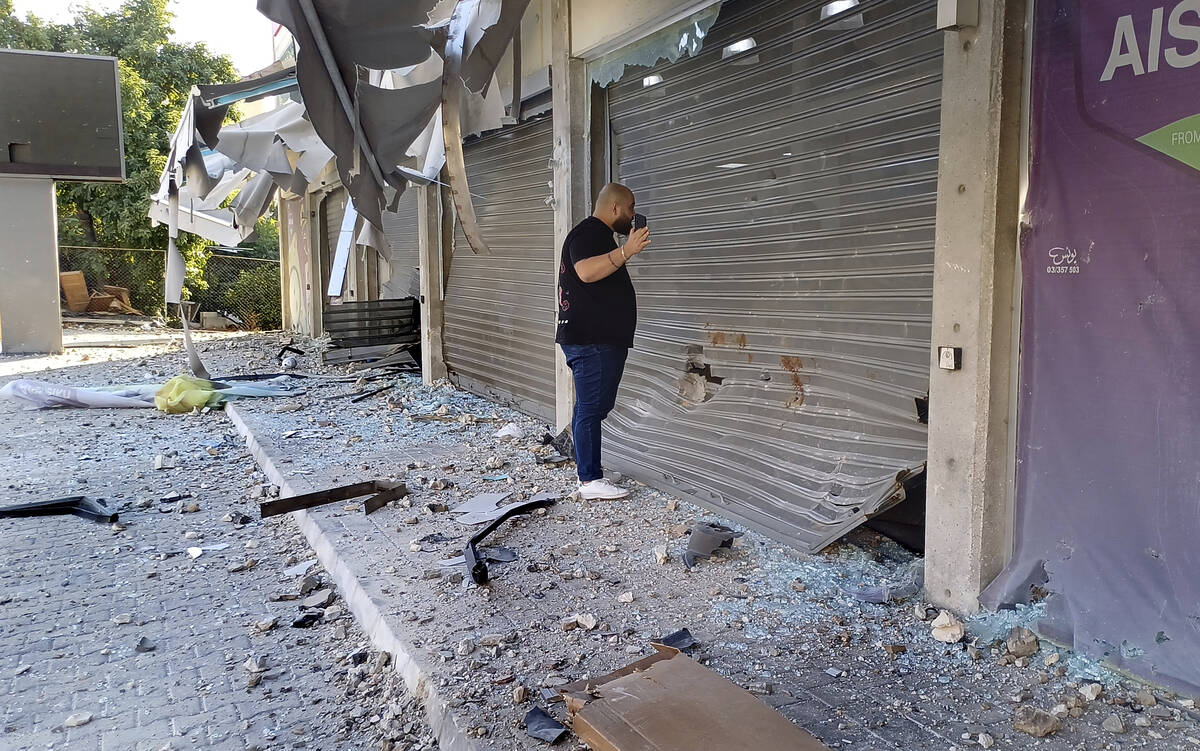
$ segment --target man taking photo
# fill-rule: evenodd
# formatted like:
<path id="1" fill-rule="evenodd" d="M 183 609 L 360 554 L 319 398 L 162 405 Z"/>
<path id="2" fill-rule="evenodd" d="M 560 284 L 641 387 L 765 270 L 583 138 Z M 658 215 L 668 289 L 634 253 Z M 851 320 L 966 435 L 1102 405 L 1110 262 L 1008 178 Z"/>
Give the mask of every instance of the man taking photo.
<path id="1" fill-rule="evenodd" d="M 626 187 L 616 183 L 605 186 L 597 197 L 594 214 L 581 222 L 569 233 L 562 248 L 559 281 L 559 319 L 556 339 L 572 372 L 576 394 L 572 429 L 581 496 L 585 499 L 619 499 L 628 495 L 628 491 L 605 480 L 601 462 L 601 424 L 614 406 L 629 349 L 633 344 L 637 316 L 635 291 L 626 265 L 650 244 L 650 231 L 644 226 L 635 230 L 634 194 Z M 617 245 L 613 232 L 628 237 L 623 247 Z"/>

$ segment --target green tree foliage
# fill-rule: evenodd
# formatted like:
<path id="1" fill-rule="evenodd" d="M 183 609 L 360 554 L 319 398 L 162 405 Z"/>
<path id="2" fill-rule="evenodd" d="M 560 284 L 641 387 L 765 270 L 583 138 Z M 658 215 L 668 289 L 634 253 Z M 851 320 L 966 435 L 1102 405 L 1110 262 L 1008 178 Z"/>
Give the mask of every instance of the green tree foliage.
<path id="1" fill-rule="evenodd" d="M 75 9 L 72 23 L 62 24 L 48 23 L 31 14 L 17 19 L 10 0 L 0 0 L 0 47 L 115 56 L 119 60 L 127 180 L 121 184 L 59 183 L 57 188 L 60 244 L 132 248 L 166 248 L 166 227 L 152 227 L 147 216 L 149 197 L 156 189 L 169 149 L 169 140 L 193 85 L 232 82 L 237 79 L 229 57 L 214 55 L 203 45 L 171 42 L 172 14 L 167 11 L 167 0 L 126 0 L 112 12 L 101 12 L 85 7 Z M 183 233 L 179 243 L 186 259 L 190 279 L 198 280 L 203 270 L 205 240 Z"/>

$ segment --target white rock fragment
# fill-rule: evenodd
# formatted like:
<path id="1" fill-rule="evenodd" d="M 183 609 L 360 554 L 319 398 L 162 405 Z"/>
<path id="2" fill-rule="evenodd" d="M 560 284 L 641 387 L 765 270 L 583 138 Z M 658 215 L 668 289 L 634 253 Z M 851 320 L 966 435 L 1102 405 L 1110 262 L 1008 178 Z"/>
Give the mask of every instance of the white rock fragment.
<path id="1" fill-rule="evenodd" d="M 951 644 L 960 642 L 965 634 L 964 625 L 948 611 L 942 610 L 931 625 L 931 633 L 934 639 L 940 642 Z"/>

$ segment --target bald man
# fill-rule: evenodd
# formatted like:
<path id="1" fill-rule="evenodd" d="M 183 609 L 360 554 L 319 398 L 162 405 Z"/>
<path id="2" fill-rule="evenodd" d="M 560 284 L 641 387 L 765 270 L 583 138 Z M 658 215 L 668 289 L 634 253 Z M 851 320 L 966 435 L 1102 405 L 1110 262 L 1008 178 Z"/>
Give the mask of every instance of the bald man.
<path id="1" fill-rule="evenodd" d="M 572 426 L 580 493 L 584 499 L 616 499 L 628 496 L 628 491 L 605 480 L 601 463 L 601 424 L 614 406 L 628 352 L 632 348 L 637 316 L 635 291 L 626 266 L 650 244 L 649 228 L 633 229 L 635 199 L 633 193 L 624 185 L 610 184 L 604 187 L 597 198 L 594 214 L 578 224 L 568 235 L 562 249 L 559 279 L 559 318 L 556 338 L 573 373 L 576 395 Z M 623 246 L 616 245 L 614 232 L 627 238 Z"/>

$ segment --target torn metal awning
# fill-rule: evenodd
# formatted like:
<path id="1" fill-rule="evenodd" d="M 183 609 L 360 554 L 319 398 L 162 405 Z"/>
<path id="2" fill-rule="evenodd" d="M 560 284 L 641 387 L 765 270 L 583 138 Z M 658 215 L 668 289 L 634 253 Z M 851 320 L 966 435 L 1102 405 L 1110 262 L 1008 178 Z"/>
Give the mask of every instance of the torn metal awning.
<path id="1" fill-rule="evenodd" d="M 449 163 L 456 207 L 475 251 L 487 251 L 476 224 L 461 159 L 462 135 L 502 126 L 504 110 L 494 72 L 519 27 L 529 0 L 421 0 L 345 3 L 338 0 L 258 0 L 259 11 L 291 32 L 297 43 L 297 83 L 317 132 L 336 156 L 340 177 L 365 225 L 362 235 L 367 244 L 382 248 L 384 207 L 394 207 L 410 181 L 426 184 L 435 180 L 444 163 Z"/>
<path id="2" fill-rule="evenodd" d="M 156 223 L 166 223 L 169 227 L 166 302 L 179 303 L 183 279 L 183 260 L 174 245 L 179 230 L 190 232 L 221 245 L 237 245 L 251 235 L 258 219 L 269 209 L 277 188 L 300 193 L 319 175 L 333 155 L 315 133 L 302 105 L 289 101 L 277 109 L 234 123 L 221 126 L 233 97 L 256 98 L 294 86 L 294 70 L 283 70 L 267 76 L 252 77 L 239 83 L 210 87 L 194 87 L 170 141 L 171 150 L 156 192 L 152 195 L 148 216 Z"/>

